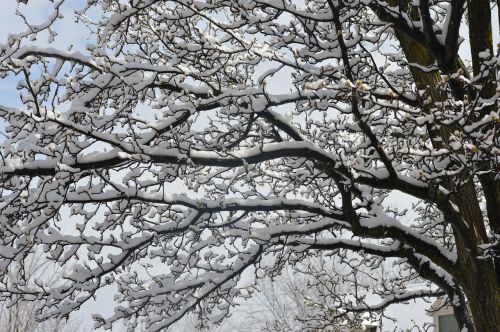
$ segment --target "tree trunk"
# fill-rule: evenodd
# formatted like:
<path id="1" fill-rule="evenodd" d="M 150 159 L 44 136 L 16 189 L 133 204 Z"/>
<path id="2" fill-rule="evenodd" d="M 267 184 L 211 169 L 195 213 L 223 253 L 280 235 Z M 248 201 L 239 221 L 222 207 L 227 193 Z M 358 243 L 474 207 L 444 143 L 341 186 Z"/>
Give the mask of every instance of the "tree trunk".
<path id="1" fill-rule="evenodd" d="M 491 259 L 476 259 L 474 266 L 476 270 L 473 274 L 468 275 L 473 270 L 465 266 L 463 270 L 467 275 L 464 288 L 466 292 L 477 331 L 498 331 L 500 324 L 500 261 L 498 257 L 494 257 L 494 263 L 492 267 Z M 474 76 L 481 75 L 481 64 L 482 60 L 479 54 L 487 50 L 493 56 L 492 27 L 490 2 L 482 0 L 468 0 L 469 39 L 471 47 L 471 54 Z M 487 173 L 479 177 L 487 205 L 488 220 L 492 231 L 497 234 L 500 232 L 500 181 L 491 173 Z M 480 96 L 486 99 L 491 98 L 496 92 L 496 84 L 495 73 L 491 71 L 479 80 L 483 87 Z M 480 116 L 486 115 L 495 110 L 497 105 L 493 104 L 480 111 Z M 500 252 L 497 244 L 496 255 Z M 486 127 L 485 131 L 494 129 Z"/>
<path id="2" fill-rule="evenodd" d="M 471 47 L 471 56 L 474 76 L 481 75 L 481 64 L 483 60 L 479 55 L 482 52 L 486 51 L 493 55 L 492 27 L 490 5 L 489 1 L 468 0 L 469 40 Z M 491 230 L 496 234 L 500 234 L 500 182 L 491 172 L 478 176 L 484 192 L 487 205 L 487 213 Z M 496 80 L 494 71 L 491 71 L 479 80 L 483 88 L 480 95 L 483 98 L 488 99 L 496 94 Z M 497 282 L 500 283 L 500 251 L 500 243 L 494 250 L 497 257 L 494 258 L 495 262 L 496 274 Z M 495 103 L 484 108 L 479 116 L 484 116 L 493 112 L 497 111 Z M 500 130 L 499 125 L 495 125 L 485 128 L 486 133 L 489 129 L 492 135 Z M 499 24 L 500 22 L 500 7 L 499 10 Z M 500 6 L 500 0 L 496 3 Z"/>
<path id="3" fill-rule="evenodd" d="M 487 260 L 480 261 L 476 260 L 473 268 L 462 269 L 463 277 L 464 281 L 462 285 L 467 297 L 474 327 L 476 332 L 498 332 L 500 325 L 500 291 L 495 274 Z"/>
<path id="4" fill-rule="evenodd" d="M 473 325 L 476 332 L 497 332 L 500 326 L 500 263 L 497 259 L 494 265 L 492 260 L 482 258 L 477 246 L 481 244 L 487 243 L 485 224 L 476 194 L 475 186 L 470 179 L 463 187 L 455 191 L 451 199 L 460 208 L 460 215 L 466 223 L 465 228 L 460 227 L 461 220 L 453 220 L 452 224 L 457 245 L 458 257 L 456 278 L 468 301 L 468 307 L 472 316 L 472 322 L 464 322 L 459 312 L 454 312 L 461 326 Z M 488 1 L 478 0 L 469 0 L 469 25 L 471 48 L 475 76 L 479 73 L 480 67 L 479 51 L 492 50 L 491 27 L 491 14 Z M 500 221 L 500 183 L 490 174 L 485 174 L 480 178 L 487 203 L 489 220 L 492 230 L 498 233 Z M 396 29 L 395 34 L 401 45 L 408 62 L 428 66 L 434 64 L 435 60 L 428 50 L 418 42 Z M 443 101 L 448 97 L 436 87 L 441 80 L 440 71 L 425 72 L 413 67 L 410 68 L 416 84 L 419 89 L 425 89 L 428 96 L 435 102 Z M 442 126 L 440 128 L 428 127 L 430 137 L 439 137 L 432 143 L 438 148 L 442 145 L 448 143 L 449 136 L 454 129 Z M 482 82 L 487 87 L 481 93 L 481 97 L 488 98 L 495 94 L 496 86 L 492 72 L 489 77 L 485 77 Z M 463 67 L 458 58 L 454 66 L 455 70 Z M 406 1 L 399 1 L 397 5 L 407 8 Z M 412 16 L 419 15 L 413 7 Z M 424 107 L 424 112 L 430 112 L 430 110 Z M 445 184 L 453 192 L 456 188 L 451 188 Z M 488 108 L 485 112 L 489 112 L 492 108 Z M 464 94 L 463 90 L 457 94 Z"/>

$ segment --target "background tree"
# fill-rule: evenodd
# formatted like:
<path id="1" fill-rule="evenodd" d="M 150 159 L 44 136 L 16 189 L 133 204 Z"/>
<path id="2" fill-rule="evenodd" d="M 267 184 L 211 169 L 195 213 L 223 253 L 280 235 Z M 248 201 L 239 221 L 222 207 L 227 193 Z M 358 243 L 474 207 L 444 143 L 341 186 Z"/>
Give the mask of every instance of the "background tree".
<path id="1" fill-rule="evenodd" d="M 244 301 L 239 301 L 238 306 L 231 311 L 231 315 L 217 331 L 224 332 L 235 331 L 250 332 L 271 331 L 289 332 L 307 330 L 328 332 L 367 331 L 369 327 L 376 327 L 378 331 L 433 332 L 432 318 L 426 314 L 435 299 L 425 299 L 417 298 L 402 304 L 372 312 L 365 309 L 380 301 L 392 286 L 389 281 L 394 279 L 399 270 L 395 267 L 373 270 L 359 266 L 360 260 L 354 259 L 353 255 L 346 252 L 349 257 L 346 263 L 341 257 L 328 255 L 328 252 L 322 252 L 317 255 L 310 256 L 293 266 L 284 266 L 279 275 L 272 277 L 266 276 L 259 279 L 251 296 Z M 428 286 L 424 283 L 416 283 L 406 285 L 408 290 L 420 291 Z M 344 311 L 343 306 L 357 304 L 359 310 Z"/>
<path id="2" fill-rule="evenodd" d="M 0 302 L 0 332 L 65 332 L 84 331 L 85 329 L 78 325 L 77 319 L 54 318 L 42 321 L 37 320 L 37 313 L 43 305 L 43 301 L 41 301 L 34 296 L 19 297 L 15 294 L 10 294 L 5 300 Z M 46 287 L 54 287 L 61 283 L 61 276 L 60 272 L 52 270 L 52 264 L 45 260 L 41 251 L 30 255 L 23 260 L 9 266 L 8 276 L 10 280 L 15 282 L 20 280 L 28 282 L 30 286 L 43 284 Z M 15 289 L 15 284 L 8 288 Z"/>
<path id="3" fill-rule="evenodd" d="M 110 317 L 95 316 L 98 326 L 110 327 L 124 318 L 131 330 L 144 325 L 150 332 L 164 329 L 191 312 L 199 317 L 199 327 L 223 321 L 237 296 L 249 296 L 248 287 L 264 275 L 278 275 L 285 264 L 293 265 L 321 251 L 343 258 L 344 263 L 364 269 L 380 269 L 387 260 L 400 266 L 394 277 L 381 283 L 381 303 L 367 306 L 360 297 L 340 305 L 341 310 L 376 312 L 393 303 L 420 297 L 448 296 L 460 326 L 473 331 L 495 332 L 500 324 L 500 293 L 499 232 L 500 224 L 498 47 L 493 45 L 490 1 L 410 1 L 380 0 L 232 1 L 88 0 L 85 7 L 75 12 L 75 18 L 91 32 L 86 49 L 57 49 L 33 43 L 38 38 L 54 39 L 64 0 L 58 0 L 46 23 L 27 25 L 27 31 L 11 35 L 1 49 L 1 71 L 8 80 L 16 79 L 23 106 L 1 105 L 0 112 L 5 128 L 1 151 L 0 236 L 0 269 L 3 296 L 35 296 L 45 302 L 39 317 L 65 316 L 93 297 L 100 288 L 112 284 L 118 287 L 116 312 Z M 41 247 L 54 265 L 64 267 L 66 284 L 56 287 L 31 287 L 19 280 L 14 288 L 7 268 Z M 397 194 L 413 203 L 418 216 L 406 222 L 405 213 L 387 203 L 389 197 Z M 420 277 L 435 285 L 417 291 L 407 290 L 407 284 Z M 464 61 L 458 54 L 466 32 L 471 46 Z M 304 328 L 313 331 L 323 318 Z"/>
<path id="4" fill-rule="evenodd" d="M 370 323 L 377 325 L 382 322 L 379 314 L 372 315 L 368 312 L 362 311 L 346 314 L 338 308 L 347 300 L 355 299 L 355 293 L 362 294 L 366 304 L 366 296 L 376 296 L 373 288 L 380 284 L 380 278 L 346 268 L 339 259 L 320 256 L 310 257 L 293 267 L 284 266 L 280 274 L 272 278 L 267 276 L 260 278 L 251 297 L 240 303 L 232 312 L 232 316 L 222 324 L 221 331 L 227 332 L 232 331 L 279 331 L 284 332 L 301 331 L 308 328 L 318 331 L 344 331 L 349 328 L 363 329 L 363 325 Z M 385 330 L 390 330 L 385 326 Z"/>

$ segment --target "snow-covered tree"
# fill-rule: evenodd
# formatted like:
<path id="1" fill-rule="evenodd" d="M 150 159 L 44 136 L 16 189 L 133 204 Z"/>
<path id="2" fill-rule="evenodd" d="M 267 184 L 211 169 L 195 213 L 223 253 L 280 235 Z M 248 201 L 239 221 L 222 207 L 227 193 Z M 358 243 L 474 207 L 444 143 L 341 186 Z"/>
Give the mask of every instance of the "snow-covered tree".
<path id="1" fill-rule="evenodd" d="M 348 312 L 376 312 L 393 303 L 447 294 L 460 326 L 470 331 L 495 332 L 500 324 L 500 220 L 499 51 L 493 40 L 494 3 L 486 0 L 231 0 L 88 0 L 73 17 L 90 34 L 85 47 L 56 48 L 50 45 L 57 36 L 64 0 L 46 1 L 54 9 L 45 22 L 30 22 L 25 15 L 26 31 L 12 33 L 0 48 L 0 70 L 6 82 L 17 85 L 21 103 L 3 97 L 0 110 L 2 132 L 0 162 L 0 288 L 2 296 L 35 297 L 44 303 L 39 318 L 68 315 L 96 296 L 97 291 L 111 284 L 118 288 L 115 312 L 110 318 L 95 314 L 97 325 L 107 328 L 124 319 L 131 329 L 163 330 L 191 312 L 199 317 L 199 326 L 224 320 L 237 298 L 249 296 L 255 279 L 279 274 L 284 264 L 297 264 L 320 252 L 342 258 L 344 263 L 360 271 L 382 269 L 388 261 L 399 266 L 389 278 L 380 279 L 380 303 L 368 305 L 361 298 L 342 302 L 330 315 L 318 313 L 316 320 L 301 320 L 305 332 Z M 66 283 L 55 288 L 10 279 L 9 267 L 40 248 L 54 265 L 63 268 Z M 417 278 L 429 281 L 429 287 L 412 291 L 405 286 Z M 406 211 L 388 203 L 395 196 L 408 202 Z"/>

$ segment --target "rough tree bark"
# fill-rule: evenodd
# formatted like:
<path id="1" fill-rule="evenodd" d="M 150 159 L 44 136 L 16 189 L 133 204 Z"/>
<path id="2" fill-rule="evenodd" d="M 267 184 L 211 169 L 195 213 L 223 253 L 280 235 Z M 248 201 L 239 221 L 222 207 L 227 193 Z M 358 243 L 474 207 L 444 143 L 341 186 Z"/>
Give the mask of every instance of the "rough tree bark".
<path id="1" fill-rule="evenodd" d="M 482 259 L 479 251 L 471 249 L 487 241 L 487 235 L 473 180 L 469 177 L 461 187 L 455 188 L 448 183 L 448 190 L 454 191 L 453 200 L 460 210 L 463 221 L 452 215 L 445 216 L 452 224 L 459 254 L 456 266 L 456 278 L 460 287 L 467 297 L 472 318 L 471 322 L 465 313 L 467 309 L 461 304 L 454 307 L 456 318 L 460 325 L 476 331 L 497 331 L 500 324 L 500 259 Z M 489 1 L 470 0 L 466 3 L 468 8 L 469 38 L 474 73 L 468 73 L 457 53 L 452 63 L 445 63 L 431 53 L 435 53 L 417 40 L 394 27 L 396 36 L 409 63 L 415 63 L 427 67 L 437 62 L 439 70 L 425 71 L 413 66 L 410 69 L 417 85 L 421 86 L 434 102 L 444 101 L 448 97 L 440 89 L 441 74 L 450 75 L 460 70 L 468 77 L 481 74 L 481 52 L 488 51 L 491 56 L 493 51 L 491 11 Z M 500 228 L 500 180 L 489 173 L 478 176 L 486 200 L 489 223 L 492 231 L 498 235 Z M 430 136 L 438 137 L 432 144 L 439 149 L 443 142 L 448 142 L 454 128 L 443 126 L 439 128 L 428 128 Z M 481 98 L 491 98 L 496 93 L 495 72 L 490 72 L 479 81 L 486 87 L 481 92 Z M 408 10 L 415 19 L 422 13 L 415 7 L 409 8 L 408 2 L 390 0 L 391 5 L 399 5 Z M 458 81 L 453 92 L 458 97 L 465 95 Z M 489 114 L 496 107 L 494 102 L 490 107 L 485 107 L 481 115 Z M 466 98 L 472 101 L 475 96 L 467 94 Z M 453 290 L 446 290 L 449 296 L 453 295 Z M 465 223 L 465 230 L 459 223 Z"/>

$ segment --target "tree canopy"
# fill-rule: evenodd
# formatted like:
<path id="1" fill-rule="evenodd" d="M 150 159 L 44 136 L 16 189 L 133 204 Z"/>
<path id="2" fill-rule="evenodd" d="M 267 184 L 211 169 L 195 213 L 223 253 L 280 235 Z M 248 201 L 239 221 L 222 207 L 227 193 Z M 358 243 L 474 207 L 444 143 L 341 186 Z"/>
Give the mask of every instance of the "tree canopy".
<path id="1" fill-rule="evenodd" d="M 21 102 L 1 101 L 0 181 L 0 297 L 44 301 L 38 318 L 69 315 L 95 296 L 100 289 L 112 285 L 118 288 L 113 316 L 94 315 L 96 326 L 107 328 L 124 319 L 130 330 L 160 331 L 192 312 L 199 316 L 199 327 L 223 321 L 238 298 L 250 297 L 252 284 L 264 275 L 277 276 L 285 265 L 308 267 L 307 258 L 324 254 L 366 274 L 393 264 L 395 272 L 370 289 L 382 298 L 377 305 L 366 305 L 361 295 L 349 300 L 336 297 L 331 308 L 317 308 L 298 318 L 303 331 L 333 328 L 345 313 L 379 312 L 391 304 L 417 298 L 447 296 L 461 328 L 479 332 L 495 332 L 500 324 L 500 226 L 499 45 L 493 45 L 493 2 L 482 0 L 303 0 L 205 0 L 89 0 L 73 13 L 75 21 L 90 33 L 85 47 L 52 48 L 65 0 L 46 1 L 53 10 L 45 22 L 35 24 L 26 19 L 26 31 L 13 33 L 0 46 L 0 72 L 8 84 L 17 84 Z M 7 270 L 41 249 L 53 265 L 64 269 L 64 283 L 55 287 L 13 279 Z M 328 298 L 327 285 L 337 278 L 354 283 L 358 280 L 319 269 L 306 272 L 315 275 L 324 298 Z M 407 285 L 416 280 L 427 280 L 429 287 L 412 291 Z M 404 210 L 386 203 L 394 195 L 407 202 Z"/>

